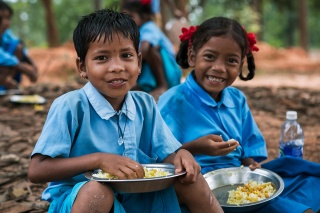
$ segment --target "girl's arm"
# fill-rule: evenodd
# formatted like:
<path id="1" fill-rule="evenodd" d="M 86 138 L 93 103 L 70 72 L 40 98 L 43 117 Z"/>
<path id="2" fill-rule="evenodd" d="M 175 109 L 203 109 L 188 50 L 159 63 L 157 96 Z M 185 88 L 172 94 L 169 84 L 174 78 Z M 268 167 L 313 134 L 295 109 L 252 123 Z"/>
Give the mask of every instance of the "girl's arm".
<path id="1" fill-rule="evenodd" d="M 234 140 L 226 142 L 222 140 L 221 136 L 215 135 L 210 134 L 199 138 L 189 142 L 182 145 L 182 148 L 187 150 L 193 154 L 193 155 L 198 154 L 202 154 L 212 156 L 219 156 L 226 155 L 236 149 L 239 144 L 238 142 Z"/>
<path id="2" fill-rule="evenodd" d="M 78 157 L 68 158 L 53 158 L 39 154 L 37 154 L 32 157 L 28 171 L 28 177 L 31 182 L 36 183 L 42 183 L 63 180 L 83 173 L 87 171 L 98 169 L 98 168 L 111 174 L 117 176 L 121 179 L 130 179 L 140 177 L 140 178 L 144 177 L 144 171 L 142 165 L 126 157 L 121 156 L 112 154 L 100 153 L 94 153 Z"/>

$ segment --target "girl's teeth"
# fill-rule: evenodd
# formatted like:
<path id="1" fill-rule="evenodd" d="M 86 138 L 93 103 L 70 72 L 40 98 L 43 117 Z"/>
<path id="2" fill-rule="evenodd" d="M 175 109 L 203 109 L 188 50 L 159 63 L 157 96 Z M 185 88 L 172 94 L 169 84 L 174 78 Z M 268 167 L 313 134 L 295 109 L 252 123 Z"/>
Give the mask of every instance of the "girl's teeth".
<path id="1" fill-rule="evenodd" d="M 208 79 L 210 81 L 222 82 L 223 80 L 219 78 L 216 78 L 209 76 Z"/>
<path id="2" fill-rule="evenodd" d="M 112 83 L 122 83 L 124 81 L 122 80 L 113 80 Z"/>

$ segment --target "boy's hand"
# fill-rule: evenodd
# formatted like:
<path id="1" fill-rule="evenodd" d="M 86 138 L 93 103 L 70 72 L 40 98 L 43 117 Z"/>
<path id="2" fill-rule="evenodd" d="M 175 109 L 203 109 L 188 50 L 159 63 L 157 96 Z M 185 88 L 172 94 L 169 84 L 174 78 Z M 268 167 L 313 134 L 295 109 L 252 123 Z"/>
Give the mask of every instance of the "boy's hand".
<path id="1" fill-rule="evenodd" d="M 261 164 L 260 164 L 257 162 L 253 160 L 255 159 L 251 158 L 246 158 L 242 160 L 242 165 L 247 166 L 253 171 L 254 170 L 257 168 L 261 168 Z"/>
<path id="2" fill-rule="evenodd" d="M 120 179 L 126 179 L 143 178 L 145 174 L 144 175 L 144 170 L 142 165 L 137 162 L 132 160 L 129 158 L 118 155 L 112 154 L 106 154 L 100 153 L 103 156 L 99 157 L 100 160 L 99 169 L 103 170 L 104 172 L 108 172 L 109 174 L 117 176 Z"/>
<path id="3" fill-rule="evenodd" d="M 253 163 L 249 165 L 249 167 L 252 171 L 258 168 L 261 168 L 261 164 L 258 163 L 254 161 Z"/>
<path id="4" fill-rule="evenodd" d="M 196 161 L 190 152 L 184 149 L 180 149 L 176 154 L 176 155 L 173 162 L 175 166 L 175 172 L 178 173 L 184 171 L 186 171 L 186 175 L 181 178 L 180 181 L 183 183 L 192 183 L 196 182 L 196 180 L 201 170 L 200 166 Z"/>

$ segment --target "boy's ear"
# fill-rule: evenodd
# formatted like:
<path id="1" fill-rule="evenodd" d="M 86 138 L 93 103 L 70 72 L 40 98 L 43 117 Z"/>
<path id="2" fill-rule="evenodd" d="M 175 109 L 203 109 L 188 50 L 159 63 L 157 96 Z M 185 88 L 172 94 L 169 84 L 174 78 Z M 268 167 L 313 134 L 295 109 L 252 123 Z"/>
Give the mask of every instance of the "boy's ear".
<path id="1" fill-rule="evenodd" d="M 189 47 L 188 50 L 188 63 L 190 67 L 194 67 L 195 66 L 195 62 L 196 58 L 195 53 L 192 47 Z"/>
<path id="2" fill-rule="evenodd" d="M 86 79 L 87 79 L 87 73 L 85 69 L 85 63 L 82 61 L 81 60 L 79 57 L 77 57 L 76 62 L 77 69 L 79 73 L 81 78 Z"/>

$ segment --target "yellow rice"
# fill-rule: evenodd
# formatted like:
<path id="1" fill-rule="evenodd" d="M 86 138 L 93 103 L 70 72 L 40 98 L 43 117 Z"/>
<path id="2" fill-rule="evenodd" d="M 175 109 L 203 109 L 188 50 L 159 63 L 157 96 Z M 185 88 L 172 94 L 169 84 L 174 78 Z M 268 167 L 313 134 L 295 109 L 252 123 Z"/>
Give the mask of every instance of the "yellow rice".
<path id="1" fill-rule="evenodd" d="M 261 183 L 256 182 L 256 181 L 251 180 L 246 184 L 243 185 L 245 186 L 238 186 L 236 190 L 232 190 L 228 191 L 229 194 L 227 202 L 229 204 L 233 204 L 237 205 L 250 203 L 259 201 L 268 198 L 274 194 L 275 190 L 275 189 L 271 184 L 271 182 Z"/>
<path id="2" fill-rule="evenodd" d="M 145 174 L 144 178 L 148 178 L 161 177 L 170 175 L 170 173 L 166 171 L 164 171 L 160 169 L 154 169 L 156 168 L 147 169 L 145 166 L 144 169 Z M 96 173 L 92 174 L 93 177 L 107 179 L 120 179 L 116 176 L 112 175 L 107 172 L 102 172 L 104 171 L 100 170 Z"/>

